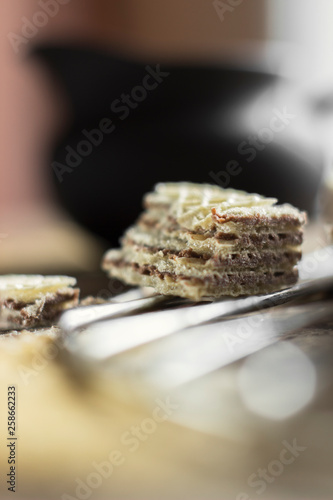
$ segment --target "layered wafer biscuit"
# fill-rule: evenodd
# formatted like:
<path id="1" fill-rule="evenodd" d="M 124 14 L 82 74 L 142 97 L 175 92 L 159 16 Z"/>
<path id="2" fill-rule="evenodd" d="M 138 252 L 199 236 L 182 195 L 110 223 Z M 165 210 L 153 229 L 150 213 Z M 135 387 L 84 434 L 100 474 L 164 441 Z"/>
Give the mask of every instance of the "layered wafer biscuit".
<path id="1" fill-rule="evenodd" d="M 306 215 L 290 205 L 276 205 L 276 199 L 206 184 L 178 183 L 157 184 L 154 191 L 146 195 L 144 201 L 145 209 L 135 225 L 128 229 L 122 239 L 122 249 L 109 250 L 104 257 L 103 266 L 110 276 L 118 278 L 129 284 L 154 287 L 158 293 L 176 295 L 198 300 L 205 297 L 233 296 L 269 293 L 293 285 L 298 277 L 296 265 L 301 257 L 301 247 L 303 235 L 302 227 L 306 220 Z"/>
<path id="2" fill-rule="evenodd" d="M 71 277 L 63 276 L 21 275 L 5 275 L 0 277 L 0 324 L 5 324 L 7 323 L 13 327 L 26 328 L 33 328 L 53 325 L 57 320 L 61 312 L 78 304 L 79 290 L 74 288 L 77 279 Z"/>

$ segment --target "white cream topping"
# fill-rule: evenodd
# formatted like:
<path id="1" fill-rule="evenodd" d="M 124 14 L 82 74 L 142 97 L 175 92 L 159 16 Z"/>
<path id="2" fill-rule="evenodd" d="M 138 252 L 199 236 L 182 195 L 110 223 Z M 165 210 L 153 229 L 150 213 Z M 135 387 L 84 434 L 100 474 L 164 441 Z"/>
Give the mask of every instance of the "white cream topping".
<path id="1" fill-rule="evenodd" d="M 218 216 L 230 214 L 240 216 L 266 216 L 271 217 L 280 216 L 284 214 L 290 214 L 300 218 L 300 212 L 290 205 L 273 206 L 278 202 L 276 198 L 267 198 L 255 193 L 250 194 L 243 191 L 231 189 L 224 189 L 220 187 L 207 184 L 179 183 L 161 183 L 156 185 L 154 192 L 148 194 L 145 199 L 148 204 L 166 204 L 171 205 L 167 212 L 174 217 L 181 226 L 190 230 L 196 230 L 200 228 L 209 230 L 213 223 L 217 224 L 213 219 L 213 208 Z"/>
<path id="2" fill-rule="evenodd" d="M 224 189 L 218 186 L 207 184 L 199 184 L 180 182 L 182 183 L 160 183 L 155 186 L 155 191 L 148 194 L 146 199 L 150 201 L 174 203 L 176 200 L 177 204 L 187 206 L 191 205 L 210 206 L 225 203 L 226 208 L 234 206 L 255 206 L 260 202 L 269 205 L 273 205 L 278 201 L 274 198 L 266 198 L 257 194 L 250 194 L 243 191 L 231 189 Z"/>
<path id="3" fill-rule="evenodd" d="M 60 290 L 65 288 L 74 286 L 76 283 L 76 279 L 68 276 L 54 276 L 32 275 L 4 275 L 0 277 L 0 299 L 2 300 L 9 299 L 18 300 L 26 302 L 32 301 L 40 298 L 47 293 L 55 293 Z"/>

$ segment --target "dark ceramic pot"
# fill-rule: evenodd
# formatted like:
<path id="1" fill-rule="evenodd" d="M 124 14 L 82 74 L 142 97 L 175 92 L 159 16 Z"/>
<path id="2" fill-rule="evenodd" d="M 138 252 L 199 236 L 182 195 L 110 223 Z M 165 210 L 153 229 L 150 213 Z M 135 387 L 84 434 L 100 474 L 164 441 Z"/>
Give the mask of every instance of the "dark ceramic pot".
<path id="1" fill-rule="evenodd" d="M 48 67 L 65 88 L 71 103 L 73 120 L 61 138 L 54 144 L 52 173 L 61 204 L 77 221 L 115 245 L 123 231 L 135 220 L 141 208 L 142 196 L 159 181 L 187 181 L 213 183 L 276 197 L 282 202 L 289 202 L 312 213 L 321 176 L 321 162 L 319 152 L 313 151 L 308 155 L 298 153 L 308 146 L 299 142 L 292 148 L 271 141 L 253 157 L 247 149 L 248 134 L 237 120 L 241 110 L 257 98 L 260 93 L 280 84 L 276 76 L 263 72 L 205 65 L 197 66 L 158 65 L 150 60 L 140 63 L 115 57 L 110 54 L 79 48 L 41 48 L 35 53 Z"/>

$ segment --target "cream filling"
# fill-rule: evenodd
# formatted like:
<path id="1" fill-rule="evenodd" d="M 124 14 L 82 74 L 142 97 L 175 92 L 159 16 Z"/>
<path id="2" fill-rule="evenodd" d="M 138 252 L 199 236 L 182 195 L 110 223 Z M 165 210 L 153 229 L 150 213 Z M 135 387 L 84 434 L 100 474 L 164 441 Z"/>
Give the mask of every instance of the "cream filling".
<path id="1" fill-rule="evenodd" d="M 111 275 L 134 285 L 153 287 L 158 292 L 165 295 L 177 295 L 189 298 L 195 300 L 200 300 L 203 296 L 220 297 L 224 295 L 236 296 L 243 295 L 268 293 L 285 287 L 290 283 L 290 279 L 287 280 L 285 276 L 274 278 L 274 284 L 269 284 L 261 283 L 262 273 L 253 273 L 257 281 L 251 284 L 231 283 L 219 286 L 213 283 L 199 283 L 186 280 L 178 280 L 173 276 L 164 276 L 162 280 L 158 275 L 142 275 L 129 267 L 124 269 L 114 268 L 110 273 Z M 296 281 L 297 274 L 292 281 Z"/>
<path id="2" fill-rule="evenodd" d="M 280 263 L 266 264 L 261 264 L 251 267 L 251 260 L 247 267 L 245 263 L 236 267 L 219 266 L 211 259 L 204 261 L 195 258 L 179 257 L 174 258 L 168 255 L 164 255 L 162 251 L 154 253 L 150 253 L 141 249 L 139 251 L 132 247 L 127 247 L 121 250 L 116 250 L 110 251 L 106 257 L 109 261 L 104 263 L 104 269 L 110 270 L 118 264 L 111 261 L 123 260 L 130 264 L 135 263 L 141 266 L 154 266 L 159 272 L 199 278 L 215 275 L 222 276 L 228 274 L 232 274 L 241 275 L 248 272 L 284 272 L 294 268 L 295 262 L 290 263 L 285 260 Z M 279 253 L 275 254 L 279 257 Z"/>
<path id="3" fill-rule="evenodd" d="M 18 310 L 12 309 L 3 305 L 0 306 L 0 321 L 6 329 L 8 325 L 37 326 L 46 322 L 44 321 L 41 322 L 41 317 L 46 306 L 49 313 L 51 314 L 57 315 L 73 306 L 75 302 L 75 297 L 65 299 L 61 302 L 55 303 L 54 304 L 46 303 L 47 298 L 53 299 L 54 295 L 46 294 L 48 295 L 40 299 L 36 299 L 33 303 L 24 306 Z M 22 311 L 24 311 L 24 316 L 22 315 Z M 30 322 L 33 318 L 34 322 Z"/>
<path id="4" fill-rule="evenodd" d="M 272 207 L 276 210 L 281 207 L 279 214 L 276 211 L 274 215 L 258 210 L 239 213 L 237 209 L 228 212 L 229 215 L 233 215 L 239 217 L 249 217 L 251 222 L 239 220 L 235 221 L 230 220 L 222 223 L 218 223 L 210 218 L 209 226 L 205 227 L 198 226 L 194 229 L 190 229 L 176 221 L 173 223 L 169 215 L 163 211 L 155 209 L 144 212 L 143 217 L 138 220 L 138 224 L 135 227 L 139 226 L 150 232 L 156 230 L 185 232 L 190 231 L 200 234 L 205 234 L 212 231 L 225 234 L 234 233 L 239 235 L 253 231 L 257 233 L 266 233 L 274 231 L 287 231 L 294 232 L 301 229 L 304 221 L 303 218 L 296 218 L 296 224 L 282 219 L 283 215 L 291 215 L 285 205 L 280 207 Z M 260 216 L 265 217 L 264 219 L 260 219 Z"/>
<path id="5" fill-rule="evenodd" d="M 245 250 L 241 243 L 236 240 L 220 240 L 207 235 L 193 234 L 181 231 L 181 230 L 170 233 L 164 233 L 160 231 L 146 231 L 136 227 L 132 227 L 127 232 L 125 236 L 139 245 L 143 245 L 151 247 L 164 248 L 177 251 L 185 250 L 190 248 L 199 254 L 203 254 L 227 256 L 231 253 L 240 249 Z M 282 245 L 276 248 L 290 249 L 299 251 L 300 247 Z M 280 233 L 294 235 L 296 231 L 286 231 L 284 230 Z M 257 248 L 255 243 L 246 249 L 249 250 L 252 248 Z M 254 234 L 259 234 L 255 232 Z"/>

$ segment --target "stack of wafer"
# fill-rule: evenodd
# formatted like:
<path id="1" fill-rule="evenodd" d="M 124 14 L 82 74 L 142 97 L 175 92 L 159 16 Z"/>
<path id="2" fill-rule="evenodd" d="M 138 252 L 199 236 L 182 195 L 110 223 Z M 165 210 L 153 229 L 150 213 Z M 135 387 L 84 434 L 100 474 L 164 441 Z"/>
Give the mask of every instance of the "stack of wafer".
<path id="1" fill-rule="evenodd" d="M 276 199 L 206 184 L 180 183 L 160 183 L 144 199 L 144 211 L 134 226 L 128 229 L 122 239 L 122 249 L 109 250 L 104 257 L 103 266 L 110 276 L 120 279 L 129 284 L 153 287 L 158 293 L 185 297 L 196 300 L 206 297 L 236 296 L 268 293 L 294 285 L 298 278 L 297 263 L 301 257 L 301 247 L 303 235 L 302 227 L 306 220 L 306 215 L 288 204 L 278 205 Z"/>

